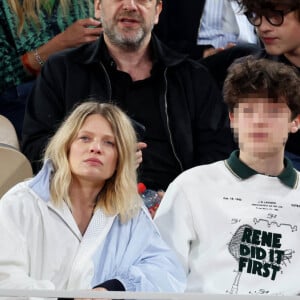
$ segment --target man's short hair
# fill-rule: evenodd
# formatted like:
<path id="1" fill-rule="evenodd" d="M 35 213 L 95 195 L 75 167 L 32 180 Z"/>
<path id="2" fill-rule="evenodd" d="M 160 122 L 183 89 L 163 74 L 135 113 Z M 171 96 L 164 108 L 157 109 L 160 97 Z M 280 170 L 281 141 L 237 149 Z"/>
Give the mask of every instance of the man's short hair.
<path id="1" fill-rule="evenodd" d="M 228 74 L 225 80 L 223 90 L 224 100 L 227 104 L 230 112 L 233 112 L 235 106 L 245 98 L 266 97 L 272 99 L 272 102 L 285 102 L 291 110 L 293 118 L 300 114 L 300 78 L 298 70 L 295 68 L 282 63 L 266 59 L 257 59 L 251 55 L 242 59 L 238 62 L 232 64 L 228 70 Z"/>

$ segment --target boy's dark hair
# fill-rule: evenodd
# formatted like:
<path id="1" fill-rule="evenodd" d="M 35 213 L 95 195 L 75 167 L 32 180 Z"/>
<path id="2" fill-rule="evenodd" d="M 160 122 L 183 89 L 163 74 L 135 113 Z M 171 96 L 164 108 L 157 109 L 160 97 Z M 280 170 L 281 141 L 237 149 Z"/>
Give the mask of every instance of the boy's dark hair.
<path id="1" fill-rule="evenodd" d="M 300 112 L 300 75 L 297 69 L 286 64 L 265 59 L 258 59 L 252 56 L 248 56 L 238 62 L 232 64 L 228 70 L 228 74 L 225 80 L 223 90 L 224 100 L 227 104 L 230 112 L 233 112 L 234 107 L 240 102 L 242 98 L 266 97 L 271 98 L 273 103 L 280 102 L 286 102 L 292 113 L 292 118 L 295 118 Z"/>
<path id="2" fill-rule="evenodd" d="M 274 9 L 279 5 L 283 5 L 284 7 L 291 8 L 295 8 L 297 12 L 299 22 L 300 20 L 300 0 L 230 0 L 237 2 L 240 6 L 242 11 L 249 11 L 259 13 L 263 11 L 263 10 Z"/>

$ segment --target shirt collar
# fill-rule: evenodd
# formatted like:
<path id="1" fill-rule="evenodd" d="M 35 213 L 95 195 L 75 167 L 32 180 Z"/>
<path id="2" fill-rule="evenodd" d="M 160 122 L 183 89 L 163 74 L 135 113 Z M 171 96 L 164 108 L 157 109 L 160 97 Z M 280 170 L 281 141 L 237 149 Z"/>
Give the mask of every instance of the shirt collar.
<path id="1" fill-rule="evenodd" d="M 248 166 L 239 159 L 239 150 L 235 150 L 237 151 L 232 152 L 230 156 L 225 162 L 226 167 L 237 177 L 243 180 L 247 179 L 254 175 L 259 174 L 258 172 Z M 299 181 L 297 172 L 293 167 L 292 163 L 288 158 L 284 158 L 284 165 L 285 167 L 283 171 L 277 176 L 280 181 L 285 185 L 293 189 L 295 189 L 298 185 L 298 181 Z"/>

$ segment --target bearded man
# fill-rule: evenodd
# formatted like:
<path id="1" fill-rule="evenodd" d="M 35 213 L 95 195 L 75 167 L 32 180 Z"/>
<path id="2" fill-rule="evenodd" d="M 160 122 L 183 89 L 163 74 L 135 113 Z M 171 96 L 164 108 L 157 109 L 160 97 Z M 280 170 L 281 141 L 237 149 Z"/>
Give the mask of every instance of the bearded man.
<path id="1" fill-rule="evenodd" d="M 130 117 L 146 128 L 142 143 L 138 143 L 138 150 L 143 148 L 143 161 L 139 169 L 139 178 L 148 188 L 156 190 L 165 190 L 170 182 L 185 169 L 227 158 L 233 147 L 233 139 L 228 123 L 228 114 L 220 93 L 210 75 L 203 66 L 173 51 L 162 44 L 152 32 L 153 27 L 158 21 L 162 6 L 161 0 L 95 0 L 95 13 L 102 23 L 103 33 L 97 41 L 72 50 L 61 52 L 48 59 L 29 98 L 23 129 L 23 151 L 31 161 L 35 172 L 40 168 L 39 161 L 48 138 L 54 133 L 57 127 L 74 105 L 84 101 L 91 97 L 97 98 L 101 102 L 113 102 L 123 109 Z"/>

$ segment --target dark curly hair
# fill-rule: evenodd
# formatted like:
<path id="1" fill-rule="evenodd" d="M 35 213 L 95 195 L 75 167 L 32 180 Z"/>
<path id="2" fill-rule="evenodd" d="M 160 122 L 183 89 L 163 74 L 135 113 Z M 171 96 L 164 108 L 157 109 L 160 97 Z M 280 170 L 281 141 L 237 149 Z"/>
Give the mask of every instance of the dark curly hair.
<path id="1" fill-rule="evenodd" d="M 253 98 L 253 95 L 260 97 L 261 96 L 271 98 L 273 102 L 286 102 L 292 113 L 292 118 L 295 118 L 300 112 L 300 75 L 297 69 L 282 63 L 266 59 L 258 59 L 252 56 L 248 56 L 231 65 L 228 70 L 228 74 L 225 80 L 223 90 L 224 100 L 227 104 L 230 112 L 233 112 L 234 107 L 241 101 L 241 98 Z"/>
<path id="2" fill-rule="evenodd" d="M 231 0 L 229 1 L 234 1 L 238 3 L 241 9 L 241 11 L 248 11 L 260 13 L 263 10 L 270 9 L 274 9 L 280 5 L 285 7 L 289 7 L 294 8 L 296 9 L 299 21 L 300 21 L 300 0 Z"/>

